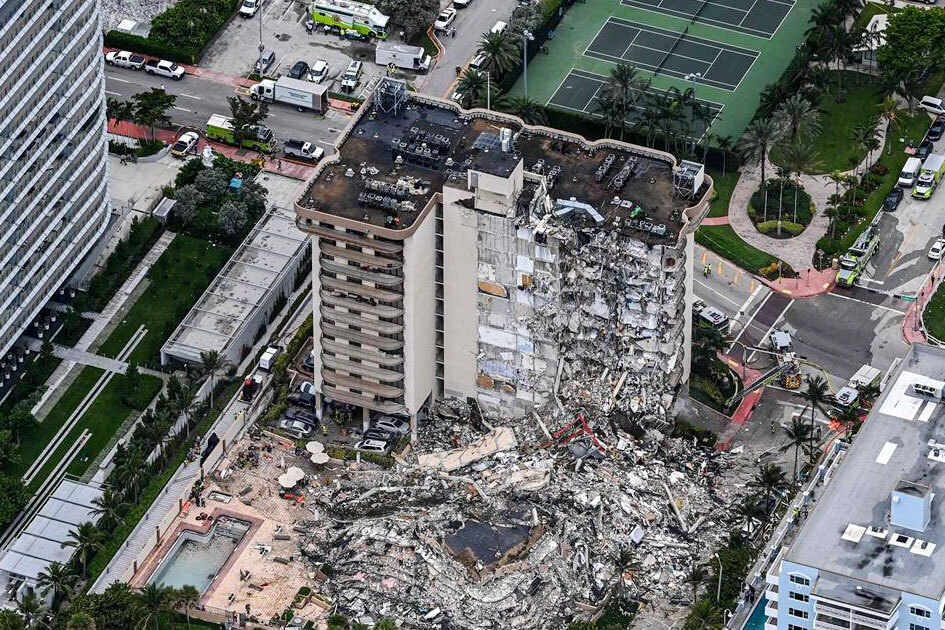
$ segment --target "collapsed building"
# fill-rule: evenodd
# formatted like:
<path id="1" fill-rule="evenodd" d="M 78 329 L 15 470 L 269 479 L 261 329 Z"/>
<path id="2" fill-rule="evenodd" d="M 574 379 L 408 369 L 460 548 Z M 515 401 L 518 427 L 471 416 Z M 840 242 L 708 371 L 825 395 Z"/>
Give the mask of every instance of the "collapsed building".
<path id="1" fill-rule="evenodd" d="M 693 588 L 686 578 L 693 566 L 711 557 L 736 525 L 736 505 L 744 496 L 751 471 L 734 456 L 650 429 L 642 438 L 621 437 L 608 442 L 608 456 L 586 453 L 580 457 L 529 419 L 511 420 L 505 427 L 484 425 L 470 405 L 448 399 L 436 403 L 430 418 L 422 424 L 417 448 L 388 471 L 368 464 L 352 464 L 339 473 L 322 476 L 307 489 L 306 500 L 313 517 L 296 523 L 302 554 L 315 574 L 323 573 L 320 592 L 346 614 L 366 623 L 388 616 L 411 628 L 501 629 L 534 630 L 566 627 L 571 621 L 595 619 L 611 602 L 632 600 L 645 606 L 633 627 L 651 629 L 653 609 L 664 619 L 685 616 Z"/>
<path id="2" fill-rule="evenodd" d="M 700 164 L 678 161 L 670 154 L 613 140 L 591 142 L 573 134 L 523 124 L 519 119 L 485 110 L 462 111 L 456 104 L 408 92 L 403 82 L 385 78 L 339 137 L 338 152 L 320 165 L 296 205 L 299 228 L 313 235 L 315 387 L 321 397 L 360 408 L 366 425 L 371 412 L 409 415 L 416 435 L 417 418 L 428 417 L 434 401 L 446 396 L 475 400 L 487 414 L 520 418 L 545 407 L 565 418 L 566 408 L 582 406 L 626 419 L 641 427 L 666 428 L 677 387 L 688 377 L 693 232 L 707 210 L 712 184 Z"/>

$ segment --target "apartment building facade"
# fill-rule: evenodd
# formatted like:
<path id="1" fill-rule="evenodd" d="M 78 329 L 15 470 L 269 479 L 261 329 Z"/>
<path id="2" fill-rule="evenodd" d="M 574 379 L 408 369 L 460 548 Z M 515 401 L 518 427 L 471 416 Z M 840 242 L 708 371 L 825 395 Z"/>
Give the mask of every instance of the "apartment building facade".
<path id="1" fill-rule="evenodd" d="M 99 241 L 108 226 L 106 113 L 98 6 L 96 0 L 5 0 L 0 7 L 0 134 L 0 356 L 5 355 L 35 317 Z"/>
<path id="2" fill-rule="evenodd" d="M 296 205 L 299 227 L 314 236 L 315 388 L 330 400 L 360 407 L 366 420 L 370 412 L 408 415 L 414 420 L 439 396 L 470 398 L 490 412 L 520 416 L 555 399 L 578 372 L 625 374 L 622 381 L 647 413 L 660 414 L 670 406 L 675 387 L 687 377 L 693 233 L 711 192 L 711 180 L 702 177 L 687 197 L 673 190 L 676 159 L 664 153 L 614 141 L 593 142 L 551 129 L 525 127 L 518 119 L 482 110 L 463 112 L 453 103 L 411 94 L 389 80 L 382 83 L 339 139 L 337 154 L 323 162 Z"/>
<path id="3" fill-rule="evenodd" d="M 941 630 L 945 605 L 945 505 L 941 477 L 945 471 L 945 407 L 942 403 L 942 391 L 945 386 L 945 350 L 916 343 L 892 373 L 885 388 L 794 540 L 781 550 L 766 576 L 765 630 Z"/>

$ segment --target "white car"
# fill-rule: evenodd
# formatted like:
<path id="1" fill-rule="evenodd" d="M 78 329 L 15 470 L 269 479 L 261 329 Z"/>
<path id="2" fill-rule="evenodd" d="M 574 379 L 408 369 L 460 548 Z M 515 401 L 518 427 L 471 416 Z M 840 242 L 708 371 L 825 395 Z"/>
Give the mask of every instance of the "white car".
<path id="1" fill-rule="evenodd" d="M 174 80 L 179 80 L 183 78 L 185 74 L 184 68 L 170 61 L 165 60 L 151 59 L 145 63 L 144 69 L 149 74 L 162 76 L 170 78 Z"/>
<path id="2" fill-rule="evenodd" d="M 254 16 L 260 7 L 261 3 L 261 0 L 243 0 L 238 13 L 243 17 L 250 18 Z"/>
<path id="3" fill-rule="evenodd" d="M 928 258 L 932 260 L 941 260 L 944 252 L 945 252 L 945 239 L 937 239 L 933 244 L 929 250 L 927 254 Z"/>
<path id="4" fill-rule="evenodd" d="M 444 10 L 439 14 L 434 23 L 434 29 L 439 30 L 443 30 L 450 26 L 451 23 L 455 20 L 457 13 L 456 9 L 451 7 Z"/>
<path id="5" fill-rule="evenodd" d="M 105 54 L 105 58 L 106 64 L 113 66 L 128 68 L 135 70 L 139 70 L 145 65 L 146 59 L 144 56 L 133 53 L 129 51 L 112 51 Z"/>
<path id="6" fill-rule="evenodd" d="M 355 450 L 380 453 L 382 454 L 386 454 L 388 446 L 386 442 L 374 439 L 367 439 L 359 442 L 354 446 Z"/>
<path id="7" fill-rule="evenodd" d="M 195 132 L 190 131 L 181 135 L 174 144 L 171 149 L 172 155 L 179 158 L 183 158 L 194 150 L 199 140 L 199 135 Z"/>
<path id="8" fill-rule="evenodd" d="M 926 111 L 934 116 L 939 116 L 945 114 L 945 104 L 942 99 L 932 96 L 927 95 L 922 97 L 917 107 Z"/>
<path id="9" fill-rule="evenodd" d="M 320 83 L 326 79 L 330 69 L 328 63 L 323 60 L 317 60 L 310 69 L 310 80 L 316 83 Z"/>
<path id="10" fill-rule="evenodd" d="M 307 394 L 316 395 L 315 385 L 310 381 L 303 381 L 299 386 L 298 391 Z"/>
<path id="11" fill-rule="evenodd" d="M 377 421 L 373 424 L 373 428 L 379 429 L 383 431 L 397 435 L 404 435 L 410 432 L 410 422 L 406 419 L 393 416 L 380 416 Z"/>

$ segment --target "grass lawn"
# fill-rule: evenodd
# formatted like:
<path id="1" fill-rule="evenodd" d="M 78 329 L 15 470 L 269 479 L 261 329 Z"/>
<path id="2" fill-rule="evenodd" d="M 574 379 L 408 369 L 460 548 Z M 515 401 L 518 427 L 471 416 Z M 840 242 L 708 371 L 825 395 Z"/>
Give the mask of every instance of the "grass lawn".
<path id="1" fill-rule="evenodd" d="M 882 101 L 884 94 L 878 86 L 878 78 L 855 72 L 848 71 L 843 74 L 843 88 L 846 92 L 846 97 L 843 103 L 837 103 L 835 98 L 837 72 L 830 73 L 831 81 L 829 89 L 822 97 L 818 105 L 821 115 L 821 133 L 812 140 L 813 147 L 816 151 L 822 164 L 817 173 L 829 173 L 835 170 L 845 171 L 852 168 L 865 157 L 866 151 L 850 140 L 853 129 L 873 115 L 877 114 L 877 104 Z M 779 163 L 777 152 L 772 151 L 772 162 Z"/>
<path id="2" fill-rule="evenodd" d="M 715 196 L 711 202 L 708 217 L 718 217 L 727 216 L 730 199 L 740 174 L 734 170 L 728 170 L 724 176 L 718 171 L 708 171 L 714 182 Z"/>
<path id="3" fill-rule="evenodd" d="M 777 262 L 777 258 L 753 247 L 741 239 L 728 224 L 719 226 L 704 226 L 699 228 L 696 233 L 696 241 L 700 244 L 723 256 L 734 263 L 751 272 L 756 272 L 760 269 Z"/>
<path id="4" fill-rule="evenodd" d="M 110 357 L 116 357 L 138 328 L 143 325 L 149 330 L 130 356 L 131 360 L 143 365 L 156 362 L 160 347 L 219 271 L 232 252 L 229 247 L 184 235 L 178 235 L 150 270 L 148 276 L 150 283 L 146 290 L 100 348 L 98 353 Z"/>
<path id="5" fill-rule="evenodd" d="M 930 117 L 921 110 L 910 116 L 902 109 L 894 127 L 889 136 L 890 140 L 889 153 L 884 146 L 880 162 L 887 167 L 888 171 L 883 177 L 883 181 L 866 199 L 864 207 L 866 211 L 865 215 L 855 227 L 849 230 L 843 238 L 838 241 L 829 238 L 829 234 L 818 243 L 818 247 L 829 255 L 835 254 L 848 249 L 873 218 L 879 210 L 887 194 L 895 185 L 902 167 L 909 156 L 903 151 L 904 147 L 910 143 L 915 147 L 919 144 L 927 131 L 931 121 Z M 905 139 L 901 144 L 900 138 Z"/>
<path id="6" fill-rule="evenodd" d="M 853 24 L 851 30 L 865 29 L 873 16 L 881 14 L 894 13 L 900 9 L 894 7 L 891 9 L 881 4 L 873 2 L 866 2 L 863 8 Z"/>
<path id="7" fill-rule="evenodd" d="M 945 340 L 945 285 L 940 285 L 925 307 L 923 315 L 923 320 L 928 333 L 939 340 Z"/>

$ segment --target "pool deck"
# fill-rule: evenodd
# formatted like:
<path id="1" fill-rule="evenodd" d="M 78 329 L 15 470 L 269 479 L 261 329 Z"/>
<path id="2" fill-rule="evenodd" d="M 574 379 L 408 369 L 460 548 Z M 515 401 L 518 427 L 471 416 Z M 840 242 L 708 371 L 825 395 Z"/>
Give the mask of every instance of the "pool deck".
<path id="1" fill-rule="evenodd" d="M 271 452 L 259 451 L 259 467 L 236 468 L 231 458 L 224 458 L 216 470 L 205 477 L 204 506 L 185 505 L 165 539 L 148 557 L 131 581 L 133 588 L 144 585 L 170 551 L 183 531 L 206 533 L 219 517 L 226 516 L 248 522 L 252 525 L 201 597 L 199 606 L 205 610 L 228 616 L 248 613 L 260 622 L 264 622 L 290 608 L 300 587 L 307 586 L 317 593 L 320 585 L 311 577 L 315 567 L 301 557 L 299 535 L 292 529 L 299 520 L 319 518 L 305 503 L 281 499 L 276 481 L 284 466 L 301 466 L 310 476 L 315 473 L 314 465 L 304 458 L 297 457 L 285 444 L 273 439 L 254 440 L 244 439 L 229 450 L 233 458 L 251 444 L 262 445 L 268 442 L 273 447 Z M 326 612 L 313 602 L 295 611 L 297 616 L 310 620 L 323 618 Z M 206 497 L 215 492 L 230 496 L 230 502 L 225 504 Z M 212 515 L 214 521 L 196 520 L 201 513 Z M 247 581 L 239 578 L 244 571 L 250 572 Z M 277 535 L 289 536 L 289 540 L 275 540 Z"/>

